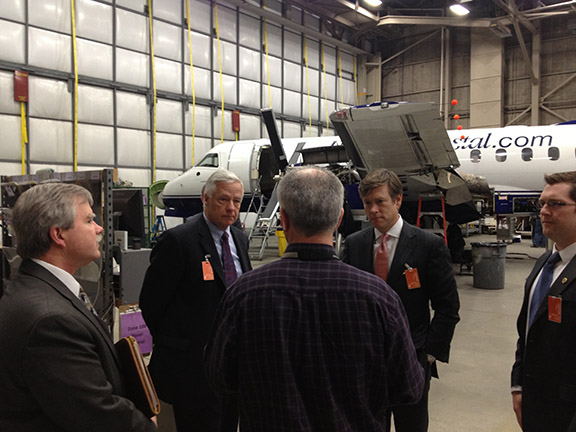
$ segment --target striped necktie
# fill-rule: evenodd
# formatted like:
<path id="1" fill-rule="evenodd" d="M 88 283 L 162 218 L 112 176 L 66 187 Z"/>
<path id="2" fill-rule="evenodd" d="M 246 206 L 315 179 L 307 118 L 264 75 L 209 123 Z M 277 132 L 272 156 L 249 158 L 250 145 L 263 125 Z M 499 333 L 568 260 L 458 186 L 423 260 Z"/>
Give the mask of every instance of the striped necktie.
<path id="1" fill-rule="evenodd" d="M 226 285 L 228 287 L 237 279 L 237 275 L 234 260 L 232 256 L 228 240 L 229 237 L 227 232 L 224 232 L 221 238 L 222 254 L 222 261 L 224 266 Z"/>
<path id="2" fill-rule="evenodd" d="M 96 316 L 98 316 L 98 314 L 95 309 L 88 296 L 84 290 L 82 286 L 80 286 L 79 289 L 79 293 L 78 297 L 83 301 L 87 309 L 91 312 Z"/>
<path id="3" fill-rule="evenodd" d="M 381 241 L 377 249 L 376 249 L 374 265 L 375 270 L 375 274 L 380 277 L 385 281 L 387 280 L 389 268 L 389 253 L 386 242 L 389 237 L 389 233 L 381 236 Z"/>

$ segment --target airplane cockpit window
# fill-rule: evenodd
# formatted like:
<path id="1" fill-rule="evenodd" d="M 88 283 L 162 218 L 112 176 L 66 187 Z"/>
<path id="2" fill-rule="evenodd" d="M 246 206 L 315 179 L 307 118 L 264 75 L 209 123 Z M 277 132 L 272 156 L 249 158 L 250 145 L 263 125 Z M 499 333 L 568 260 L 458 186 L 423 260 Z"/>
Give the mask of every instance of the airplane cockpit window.
<path id="1" fill-rule="evenodd" d="M 205 157 L 195 166 L 211 167 L 215 167 L 216 169 L 219 165 L 218 158 L 218 154 L 216 153 L 209 153 L 205 155 Z"/>
<path id="2" fill-rule="evenodd" d="M 555 147 L 550 147 L 548 150 L 548 158 L 553 161 L 555 161 L 559 159 L 559 148 Z"/>
<path id="3" fill-rule="evenodd" d="M 521 153 L 523 162 L 524 161 L 531 161 L 533 158 L 533 152 L 531 148 L 523 148 Z"/>
<path id="4" fill-rule="evenodd" d="M 505 149 L 497 149 L 496 152 L 495 157 L 497 162 L 505 162 L 507 158 L 507 153 Z"/>
<path id="5" fill-rule="evenodd" d="M 471 162 L 476 163 L 480 162 L 481 158 L 481 154 L 480 150 L 476 149 L 470 152 L 470 158 Z"/>

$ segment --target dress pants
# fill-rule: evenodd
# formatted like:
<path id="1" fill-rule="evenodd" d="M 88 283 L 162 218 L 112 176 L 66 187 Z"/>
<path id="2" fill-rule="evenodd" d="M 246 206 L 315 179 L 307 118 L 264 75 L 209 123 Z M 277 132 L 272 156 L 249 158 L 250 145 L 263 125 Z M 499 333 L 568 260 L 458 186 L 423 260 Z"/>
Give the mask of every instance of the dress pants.
<path id="1" fill-rule="evenodd" d="M 177 403 L 173 404 L 173 409 L 176 428 L 178 432 L 237 432 L 238 424 L 238 411 L 236 397 L 232 398 L 225 398 L 218 403 L 204 401 L 203 403 L 194 405 L 190 403 Z"/>
<path id="2" fill-rule="evenodd" d="M 409 405 L 397 406 L 387 410 L 386 416 L 387 430 L 391 431 L 391 417 L 393 417 L 396 432 L 427 432 L 429 423 L 428 406 L 428 396 L 430 387 L 431 373 L 431 367 L 426 358 L 424 353 L 422 363 L 425 373 L 425 384 L 422 397 L 415 405 Z M 419 355 L 419 358 L 423 357 Z"/>

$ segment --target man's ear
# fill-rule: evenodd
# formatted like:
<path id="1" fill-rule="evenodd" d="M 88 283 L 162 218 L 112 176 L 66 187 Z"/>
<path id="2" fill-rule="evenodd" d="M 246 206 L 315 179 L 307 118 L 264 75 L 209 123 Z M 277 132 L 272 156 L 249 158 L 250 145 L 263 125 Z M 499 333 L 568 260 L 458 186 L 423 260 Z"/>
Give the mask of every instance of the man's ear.
<path id="1" fill-rule="evenodd" d="M 337 231 L 341 224 L 344 214 L 344 210 L 342 207 L 339 219 L 337 224 L 333 231 Z"/>
<path id="2" fill-rule="evenodd" d="M 65 230 L 60 227 L 56 227 L 54 226 L 50 228 L 49 233 L 53 243 L 57 245 L 62 247 L 65 246 L 66 241 L 65 240 L 63 234 Z"/>
<path id="3" fill-rule="evenodd" d="M 280 209 L 280 222 L 285 232 L 290 229 L 291 224 L 286 214 L 283 209 Z"/>

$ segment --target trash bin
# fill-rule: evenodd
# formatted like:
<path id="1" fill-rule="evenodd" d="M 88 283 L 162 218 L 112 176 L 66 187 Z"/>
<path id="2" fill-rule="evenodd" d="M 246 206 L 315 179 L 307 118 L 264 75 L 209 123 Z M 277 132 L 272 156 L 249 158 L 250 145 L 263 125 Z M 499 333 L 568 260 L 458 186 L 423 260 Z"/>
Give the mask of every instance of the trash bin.
<path id="1" fill-rule="evenodd" d="M 472 249 L 473 273 L 473 286 L 477 288 L 490 289 L 503 289 L 505 281 L 505 271 L 506 243 L 500 242 L 476 242 L 471 244 Z"/>
<path id="2" fill-rule="evenodd" d="M 287 242 L 283 230 L 277 228 L 275 234 L 278 238 L 278 244 L 279 256 L 282 257 L 284 253 L 287 246 Z"/>

